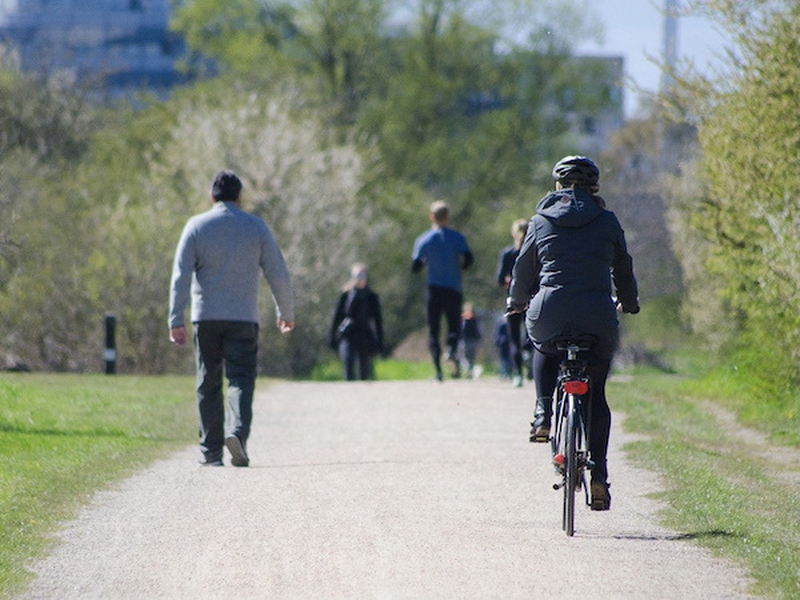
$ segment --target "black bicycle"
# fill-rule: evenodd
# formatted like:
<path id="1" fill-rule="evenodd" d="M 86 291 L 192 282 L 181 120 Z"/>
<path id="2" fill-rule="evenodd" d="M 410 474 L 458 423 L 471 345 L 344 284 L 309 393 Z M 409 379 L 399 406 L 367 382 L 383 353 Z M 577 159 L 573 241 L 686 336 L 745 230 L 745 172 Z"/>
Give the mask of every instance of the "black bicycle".
<path id="1" fill-rule="evenodd" d="M 563 479 L 552 487 L 556 490 L 563 489 L 563 507 L 562 526 L 567 536 L 574 536 L 575 501 L 578 490 L 583 489 L 586 505 L 590 506 L 590 496 L 585 473 L 592 465 L 588 450 L 589 429 L 591 405 L 591 382 L 586 371 L 588 363 L 584 356 L 596 344 L 596 337 L 585 335 L 572 335 L 555 340 L 556 347 L 565 354 L 560 364 L 558 381 L 554 402 L 554 415 L 552 435 L 550 439 L 554 466 Z"/>

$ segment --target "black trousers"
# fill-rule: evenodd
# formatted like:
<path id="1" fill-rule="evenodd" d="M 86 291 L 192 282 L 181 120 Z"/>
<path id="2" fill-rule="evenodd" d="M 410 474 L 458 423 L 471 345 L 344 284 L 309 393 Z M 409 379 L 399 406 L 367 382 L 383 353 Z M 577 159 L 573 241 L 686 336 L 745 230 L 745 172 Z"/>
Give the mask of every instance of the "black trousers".
<path id="1" fill-rule="evenodd" d="M 259 324 L 239 321 L 201 321 L 194 324 L 194 342 L 197 372 L 196 392 L 199 418 L 199 433 L 201 450 L 206 457 L 214 459 L 222 456 L 225 437 L 225 409 L 223 395 L 223 370 L 228 382 L 227 398 L 228 410 L 227 435 L 236 435 L 244 444 L 249 436 L 252 419 L 252 406 L 256 374 Z"/>
<path id="2" fill-rule="evenodd" d="M 592 479 L 607 481 L 607 453 L 611 421 L 611 413 L 606 398 L 605 387 L 610 369 L 611 361 L 590 357 L 587 373 L 592 383 L 592 388 L 589 430 L 589 449 L 594 465 L 592 472 Z M 537 398 L 552 398 L 556 388 L 561 357 L 545 354 L 536 349 L 533 355 L 533 369 L 534 381 Z"/>
<path id="3" fill-rule="evenodd" d="M 525 316 L 524 312 L 510 315 L 506 318 L 508 326 L 509 334 L 510 347 L 513 369 L 513 374 L 517 376 L 522 376 L 523 357 L 522 350 L 524 342 L 527 338 L 527 332 L 524 324 Z"/>
<path id="4" fill-rule="evenodd" d="M 443 315 L 446 319 L 447 327 L 447 334 L 446 343 L 450 357 L 458 358 L 458 345 L 461 329 L 462 293 L 447 287 L 429 286 L 427 299 L 427 316 L 429 332 L 428 345 L 436 370 L 440 372 L 441 347 L 440 343 L 441 321 Z"/>
<path id="5" fill-rule="evenodd" d="M 373 348 L 370 340 L 363 339 L 362 337 L 353 337 L 355 338 L 341 340 L 338 347 L 339 356 L 342 361 L 345 380 L 350 381 L 358 379 L 365 381 L 373 379 L 373 369 L 372 358 Z M 356 376 L 356 367 L 358 367 L 358 378 Z"/>

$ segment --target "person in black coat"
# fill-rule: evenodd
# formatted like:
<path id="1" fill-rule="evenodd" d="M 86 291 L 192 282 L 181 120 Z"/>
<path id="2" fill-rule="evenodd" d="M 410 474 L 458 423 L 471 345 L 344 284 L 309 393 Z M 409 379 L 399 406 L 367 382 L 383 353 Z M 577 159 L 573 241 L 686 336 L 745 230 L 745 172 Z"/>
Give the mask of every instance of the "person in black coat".
<path id="1" fill-rule="evenodd" d="M 502 249 L 499 255 L 496 273 L 496 278 L 498 285 L 508 292 L 512 277 L 512 270 L 518 256 L 527 231 L 528 223 L 525 219 L 519 219 L 512 223 L 511 232 L 513 243 Z M 527 340 L 527 335 L 524 331 L 524 315 L 520 313 L 512 313 L 507 316 L 510 349 L 513 369 L 512 383 L 517 387 L 521 387 L 523 383 L 523 348 Z"/>
<path id="2" fill-rule="evenodd" d="M 507 305 L 509 314 L 526 312 L 526 327 L 535 347 L 533 365 L 537 401 L 530 441 L 545 442 L 549 436 L 553 394 L 555 390 L 561 354 L 554 346 L 553 339 L 564 334 L 590 334 L 598 339 L 590 355 L 588 373 L 592 381 L 592 403 L 589 448 L 593 463 L 591 475 L 592 509 L 607 510 L 611 505 L 608 491 L 606 458 L 611 416 L 604 392 L 612 357 L 618 343 L 617 309 L 631 314 L 639 311 L 638 290 L 623 230 L 614 213 L 605 209 L 605 202 L 599 195 L 599 170 L 593 161 L 583 156 L 567 156 L 557 163 L 552 171 L 557 187 L 539 202 L 514 267 Z"/>
<path id="3" fill-rule="evenodd" d="M 352 278 L 340 296 L 333 317 L 329 334 L 329 346 L 338 352 L 343 364 L 344 378 L 349 381 L 356 380 L 356 366 L 358 366 L 358 379 L 369 380 L 373 378 L 373 370 L 372 357 L 383 350 L 383 329 L 379 296 L 367 286 L 368 271 L 365 265 L 358 263 L 351 268 Z"/>

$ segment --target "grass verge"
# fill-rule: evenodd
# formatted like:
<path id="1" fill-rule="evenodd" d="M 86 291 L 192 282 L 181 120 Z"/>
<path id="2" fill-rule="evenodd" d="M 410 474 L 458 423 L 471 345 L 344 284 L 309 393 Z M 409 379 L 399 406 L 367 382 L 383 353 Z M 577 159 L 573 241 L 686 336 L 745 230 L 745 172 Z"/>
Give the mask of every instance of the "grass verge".
<path id="1" fill-rule="evenodd" d="M 715 416 L 716 407 L 696 395 L 700 384 L 708 391 L 708 383 L 699 384 L 676 376 L 651 372 L 636 374 L 630 382 L 611 381 L 609 388 L 612 410 L 625 412 L 625 430 L 647 435 L 647 440 L 628 444 L 624 450 L 639 465 L 662 474 L 667 489 L 659 497 L 665 501 L 664 523 L 710 549 L 717 555 L 733 560 L 744 567 L 754 581 L 752 593 L 776 598 L 800 598 L 800 475 L 797 464 L 797 446 L 772 446 L 767 443 L 767 435 L 753 439 L 733 431 Z M 781 454 L 794 455 L 794 460 L 780 460 Z M 715 399 L 722 407 L 729 402 Z"/>
<path id="2" fill-rule="evenodd" d="M 0 597 L 8 597 L 22 590 L 32 575 L 25 568 L 35 558 L 44 554 L 52 544 L 51 534 L 60 521 L 72 517 L 93 492 L 140 469 L 155 459 L 196 440 L 196 410 L 192 399 L 193 377 L 137 377 L 94 375 L 1 374 L 0 380 L 0 461 L 3 465 L 0 478 Z"/>
<path id="3" fill-rule="evenodd" d="M 374 360 L 375 379 L 379 381 L 420 380 L 430 379 L 435 374 L 431 362 L 416 362 L 404 361 L 388 358 L 390 359 L 378 359 Z M 315 381 L 343 381 L 343 375 L 342 362 L 338 359 L 333 359 L 314 367 L 309 379 Z"/>

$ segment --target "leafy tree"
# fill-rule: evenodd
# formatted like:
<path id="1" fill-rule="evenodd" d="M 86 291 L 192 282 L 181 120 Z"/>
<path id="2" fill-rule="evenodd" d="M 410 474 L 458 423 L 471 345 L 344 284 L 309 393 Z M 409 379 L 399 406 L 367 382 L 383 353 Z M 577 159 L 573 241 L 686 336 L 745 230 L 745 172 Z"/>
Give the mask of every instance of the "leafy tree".
<path id="1" fill-rule="evenodd" d="M 350 264 L 363 256 L 389 226 L 362 194 L 371 151 L 357 148 L 352 141 L 337 139 L 316 114 L 318 107 L 307 107 L 297 87 L 281 84 L 257 94 L 243 86 L 239 95 L 228 92 L 239 86 L 215 81 L 175 97 L 169 104 L 169 133 L 162 146 L 151 150 L 145 177 L 132 190 L 137 203 L 122 195 L 115 202 L 120 225 L 113 230 L 125 232 L 115 246 L 115 262 L 123 261 L 135 246 L 135 253 L 119 276 L 115 296 L 123 301 L 131 345 L 140 347 L 138 368 L 163 369 L 163 360 L 149 362 L 143 343 L 156 338 L 162 346 L 152 349 L 152 357 L 178 356 L 166 346 L 166 299 L 174 249 L 186 218 L 209 207 L 209 185 L 215 170 L 232 167 L 245 181 L 244 207 L 264 218 L 274 232 L 286 256 L 296 289 L 298 329 L 286 339 L 275 334 L 273 326 L 274 311 L 268 294 L 264 294 L 261 363 L 266 372 L 277 374 L 304 373 L 319 359 L 338 288 L 345 282 Z M 148 286 L 131 287 L 141 278 Z M 154 333 L 147 332 L 152 322 Z"/>
<path id="2" fill-rule="evenodd" d="M 470 300 L 500 303 L 493 279 L 494 261 L 512 220 L 529 214 L 548 181 L 553 156 L 574 149 L 560 111 L 595 101 L 571 92 L 583 86 L 560 35 L 544 17 L 530 27 L 524 46 L 510 42 L 497 20 L 476 17 L 481 2 L 425 0 L 408 30 L 390 32 L 383 28 L 390 3 L 338 0 L 273 3 L 239 0 L 223 4 L 194 0 L 180 3 L 175 22 L 194 49 L 214 58 L 226 74 L 179 92 L 166 102 L 151 101 L 138 111 L 118 109 L 102 113 L 103 130 L 97 132 L 100 112 L 53 110 L 50 103 L 25 118 L 43 117 L 0 161 L 0 174 L 15 242 L 3 245 L 2 335 L 8 352 L 23 356 L 37 367 L 80 370 L 100 365 L 102 316 L 107 311 L 117 313 L 120 371 L 190 371 L 192 357 L 171 347 L 166 336 L 166 298 L 173 251 L 185 219 L 208 206 L 208 184 L 215 170 L 230 166 L 246 180 L 245 205 L 268 221 L 286 253 L 297 288 L 299 328 L 284 339 L 272 333 L 270 299 L 265 296 L 261 364 L 265 373 L 305 373 L 320 358 L 333 304 L 354 260 L 368 262 L 372 282 L 386 304 L 387 338 L 391 345 L 423 322 L 423 280 L 408 273 L 409 254 L 414 237 L 428 227 L 427 210 L 433 196 L 452 200 L 455 226 L 465 230 L 481 263 L 468 277 Z M 64 317 L 55 324 L 41 315 Z M 35 169 L 35 179 L 22 176 Z"/>
<path id="3" fill-rule="evenodd" d="M 378 0 L 307 0 L 303 2 L 266 2 L 262 0 L 237 0 L 221 4 L 213 0 L 189 0 L 178 4 L 171 23 L 172 28 L 184 35 L 189 47 L 196 55 L 209 57 L 220 62 L 223 69 L 258 77 L 271 78 L 282 72 L 321 74 L 326 86 L 326 96 L 339 102 L 342 116 L 348 121 L 352 120 L 360 98 L 376 70 L 368 68 L 381 52 L 380 28 L 385 18 L 385 2 Z"/>
<path id="4" fill-rule="evenodd" d="M 0 83 L 0 120 L 3 133 L 0 137 L 0 210 L 2 214 L 0 237 L 0 339 L 7 363 L 26 362 L 32 366 L 59 369 L 80 369 L 89 358 L 74 352 L 76 342 L 91 316 L 83 300 L 82 274 L 85 252 L 77 240 L 91 244 L 90 231 L 79 224 L 87 207 L 86 198 L 79 186 L 73 184 L 70 166 L 86 154 L 92 134 L 100 124 L 99 112 L 90 108 L 81 95 L 54 84 L 3 72 Z"/>
<path id="5" fill-rule="evenodd" d="M 240 73 L 250 73 L 265 69 L 279 68 L 291 62 L 285 54 L 296 32 L 293 22 L 294 11 L 285 3 L 267 3 L 256 0 L 231 0 L 221 3 L 214 0 L 188 0 L 175 3 L 170 27 L 182 35 L 194 57 L 208 57 L 222 63 L 225 69 L 232 69 Z M 201 60 L 194 64 L 202 64 Z"/>
<path id="6" fill-rule="evenodd" d="M 83 99 L 76 94 L 65 91 L 53 84 L 48 84 L 4 70 L 0 75 L 0 172 L 0 257 L 0 286 L 9 279 L 22 249 L 20 240 L 14 231 L 20 215 L 19 207 L 31 193 L 38 176 L 43 175 L 49 165 L 68 157 L 80 156 L 87 148 L 89 133 L 95 126 L 91 112 L 87 111 Z"/>
<path id="7" fill-rule="evenodd" d="M 800 7 L 794 2 L 758 2 L 759 8 L 728 0 L 702 4 L 724 18 L 735 39 L 738 53 L 730 62 L 731 73 L 715 85 L 699 111 L 699 140 L 702 156 L 698 172 L 703 196 L 693 204 L 683 206 L 683 221 L 702 242 L 705 274 L 719 291 L 725 319 L 737 325 L 734 334 L 742 346 L 757 348 L 760 355 L 769 356 L 764 373 L 783 373 L 800 359 L 800 314 L 800 276 L 797 232 L 800 228 L 797 174 L 800 170 L 800 29 Z M 710 88 L 708 81 L 701 89 Z"/>

